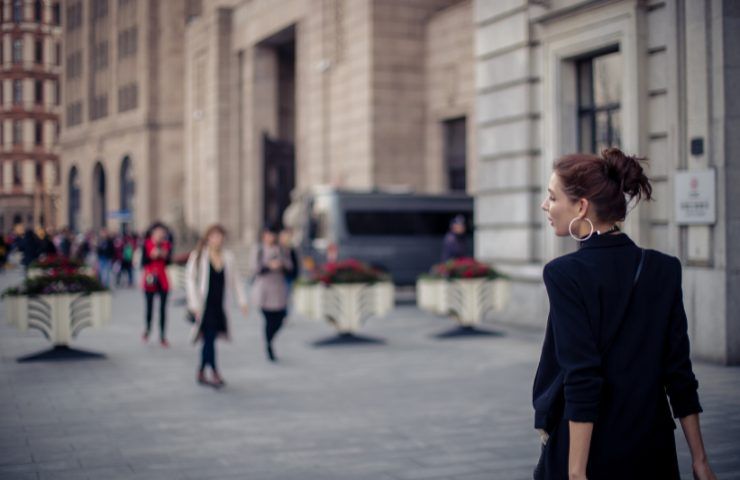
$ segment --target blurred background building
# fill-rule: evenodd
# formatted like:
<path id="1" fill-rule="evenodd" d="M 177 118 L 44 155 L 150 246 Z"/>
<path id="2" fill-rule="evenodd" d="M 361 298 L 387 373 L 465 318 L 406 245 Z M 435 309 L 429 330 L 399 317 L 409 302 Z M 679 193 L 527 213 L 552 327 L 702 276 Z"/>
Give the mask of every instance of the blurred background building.
<path id="1" fill-rule="evenodd" d="M 466 191 L 474 172 L 466 153 L 474 150 L 475 129 L 469 127 L 474 112 L 472 2 L 456 0 L 284 0 L 202 2 L 187 26 L 185 44 L 185 172 L 186 224 L 200 228 L 218 219 L 249 242 L 263 223 L 277 223 L 290 201 L 290 192 L 321 184 L 350 189 L 405 188 L 420 192 Z"/>
<path id="2" fill-rule="evenodd" d="M 639 244 L 676 255 L 684 262 L 684 291 L 693 351 L 699 356 L 726 363 L 740 363 L 740 248 L 738 244 L 738 174 L 740 167 L 740 98 L 732 86 L 740 83 L 740 55 L 735 47 L 740 40 L 740 2 L 729 0 L 576 1 L 572 0 L 527 1 L 522 0 L 474 1 L 477 119 L 476 245 L 478 256 L 504 266 L 516 279 L 513 300 L 503 320 L 541 327 L 547 314 L 547 299 L 540 280 L 543 263 L 575 248 L 574 241 L 555 238 L 540 209 L 554 158 L 573 151 L 596 152 L 611 144 L 649 158 L 649 176 L 654 186 L 655 202 L 638 207 L 629 216 L 626 230 Z M 706 214 L 686 220 L 684 207 L 706 195 Z M 684 187 L 686 172 L 698 174 Z M 709 179 L 698 175 L 707 171 Z"/>
<path id="3" fill-rule="evenodd" d="M 184 38 L 186 11 L 185 0 L 150 1 L 138 0 L 68 0 L 63 2 L 65 71 L 64 84 L 64 128 L 61 140 L 63 155 L 62 181 L 64 194 L 63 223 L 79 231 L 107 226 L 116 228 L 123 224 L 140 230 L 155 220 L 163 220 L 174 226 L 181 226 L 183 215 L 183 108 Z"/>
<path id="4" fill-rule="evenodd" d="M 0 1 L 0 231 L 7 232 L 16 223 L 55 227 L 59 205 L 59 112 L 61 102 L 59 76 L 61 72 L 62 33 L 60 25 L 61 15 L 59 1 Z"/>
<path id="5" fill-rule="evenodd" d="M 657 200 L 633 210 L 625 229 L 640 244 L 674 254 L 684 262 L 685 297 L 696 354 L 726 363 L 740 362 L 740 296 L 740 249 L 729 239 L 738 232 L 737 187 L 729 188 L 738 177 L 740 104 L 730 88 L 740 80 L 740 58 L 731 47 L 740 41 L 740 3 L 729 0 L 215 0 L 64 0 L 65 75 L 61 222 L 78 230 L 126 223 L 139 231 L 156 218 L 172 224 L 182 239 L 218 220 L 226 225 L 237 244 L 250 245 L 263 223 L 279 222 L 293 195 L 322 184 L 349 190 L 390 189 L 435 193 L 460 191 L 475 195 L 475 254 L 512 275 L 514 299 L 499 321 L 542 327 L 547 315 L 547 300 L 541 282 L 541 268 L 549 259 L 576 248 L 571 240 L 554 238 L 539 208 L 555 157 L 573 151 L 597 152 L 610 144 L 647 157 Z M 683 218 L 692 196 L 707 196 L 713 205 L 694 220 Z"/>

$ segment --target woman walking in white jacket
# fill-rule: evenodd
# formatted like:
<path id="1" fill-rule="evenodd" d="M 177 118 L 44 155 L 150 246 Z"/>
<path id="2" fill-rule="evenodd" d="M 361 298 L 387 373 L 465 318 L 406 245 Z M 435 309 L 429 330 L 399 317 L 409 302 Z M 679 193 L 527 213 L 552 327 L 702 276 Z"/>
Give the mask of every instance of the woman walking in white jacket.
<path id="1" fill-rule="evenodd" d="M 247 298 L 243 282 L 238 272 L 233 254 L 223 248 L 226 232 L 222 225 L 215 225 L 208 228 L 204 236 L 190 256 L 186 268 L 186 285 L 188 309 L 195 318 L 195 341 L 202 340 L 203 344 L 200 367 L 197 374 L 198 383 L 218 387 L 223 386 L 224 382 L 217 369 L 215 355 L 215 342 L 218 336 L 229 337 L 228 321 L 225 312 L 226 301 L 229 291 L 235 296 L 243 314 L 247 315 Z M 212 374 L 212 381 L 207 380 L 205 373 L 206 367 L 210 367 Z"/>

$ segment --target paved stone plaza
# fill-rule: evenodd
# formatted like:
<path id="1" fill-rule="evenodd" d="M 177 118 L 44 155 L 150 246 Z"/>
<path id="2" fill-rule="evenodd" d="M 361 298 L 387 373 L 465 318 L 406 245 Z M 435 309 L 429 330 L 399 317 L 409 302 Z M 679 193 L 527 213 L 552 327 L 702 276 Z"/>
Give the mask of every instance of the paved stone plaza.
<path id="1" fill-rule="evenodd" d="M 364 333 L 387 340 L 384 345 L 313 347 L 312 342 L 333 335 L 329 326 L 294 318 L 280 334 L 276 349 L 281 361 L 277 366 L 265 362 L 261 341 L 260 320 L 254 314 L 246 321 L 232 311 L 233 343 L 219 343 L 219 362 L 228 387 L 218 391 L 194 383 L 198 350 L 187 343 L 188 330 L 181 307 L 174 302 L 170 306 L 170 350 L 141 343 L 143 297 L 138 290 L 115 291 L 113 323 L 103 330 L 84 330 L 74 346 L 106 353 L 107 359 L 60 363 L 16 363 L 16 358 L 48 347 L 40 332 L 19 333 L 8 326 L 4 316 L 0 328 L 0 479 L 342 479 L 393 480 L 438 479 L 528 479 L 538 452 L 538 440 L 531 426 L 530 390 L 542 334 L 496 327 L 502 336 L 438 340 L 433 335 L 451 327 L 450 321 L 422 313 L 410 305 L 402 305 L 388 318 L 370 321 Z M 705 413 L 702 417 L 711 458 L 720 479 L 740 479 L 740 369 L 697 363 L 696 367 Z M 690 465 L 679 429 L 677 433 L 685 479 Z M 0 289 L 19 279 L 18 275 L 6 274 L 0 277 Z"/>

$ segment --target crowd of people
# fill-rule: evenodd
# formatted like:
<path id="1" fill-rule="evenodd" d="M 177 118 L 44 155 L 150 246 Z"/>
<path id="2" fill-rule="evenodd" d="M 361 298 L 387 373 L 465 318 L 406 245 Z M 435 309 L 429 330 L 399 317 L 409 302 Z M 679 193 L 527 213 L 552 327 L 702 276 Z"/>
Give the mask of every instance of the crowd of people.
<path id="1" fill-rule="evenodd" d="M 50 257 L 58 256 L 79 261 L 97 273 L 102 283 L 111 288 L 115 279 L 115 286 L 123 286 L 122 280 L 126 280 L 126 286 L 133 287 L 134 256 L 142 239 L 135 233 L 122 233 L 114 235 L 104 228 L 97 232 L 76 233 L 67 228 L 57 230 L 38 227 L 34 229 L 18 223 L 8 235 L 0 235 L 0 271 L 4 270 L 12 254 L 16 251 L 20 256 L 20 265 L 26 270 L 37 260 Z"/>
<path id="2" fill-rule="evenodd" d="M 226 313 L 227 300 L 232 296 L 246 317 L 248 305 L 254 305 L 264 316 L 265 353 L 268 361 L 277 362 L 274 341 L 286 318 L 292 281 L 298 276 L 298 261 L 290 230 L 271 226 L 265 227 L 252 253 L 248 282 L 239 272 L 234 253 L 225 248 L 226 230 L 222 225 L 210 226 L 189 255 L 185 270 L 185 286 L 188 317 L 193 324 L 192 341 L 203 344 L 196 378 L 199 384 L 220 387 L 225 383 L 217 368 L 215 343 L 218 338 L 228 338 L 231 332 Z M 152 330 L 156 301 L 158 305 L 159 344 L 165 348 L 170 346 L 167 336 L 167 303 L 172 286 L 167 267 L 173 262 L 174 237 L 166 225 L 156 222 L 142 236 L 132 232 L 113 234 L 106 227 L 96 232 L 74 233 L 66 228 L 58 231 L 26 228 L 19 224 L 9 236 L 0 236 L 0 265 L 4 266 L 13 252 L 18 252 L 21 265 L 27 273 L 37 259 L 60 257 L 78 261 L 97 277 L 105 287 L 134 287 L 135 269 L 140 269 L 141 285 L 145 299 L 143 342 L 148 343 Z M 249 302 L 246 286 L 251 285 Z M 210 370 L 211 376 L 206 376 L 206 370 Z"/>

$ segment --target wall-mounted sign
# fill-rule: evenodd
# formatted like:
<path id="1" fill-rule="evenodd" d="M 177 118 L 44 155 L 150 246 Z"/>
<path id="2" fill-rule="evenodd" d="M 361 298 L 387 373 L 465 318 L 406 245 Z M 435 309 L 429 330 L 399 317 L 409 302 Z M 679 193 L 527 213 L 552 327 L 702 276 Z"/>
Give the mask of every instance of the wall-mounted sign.
<path id="1" fill-rule="evenodd" d="M 716 223 L 716 174 L 714 169 L 700 170 L 676 171 L 675 176 L 675 201 L 676 223 L 680 225 L 710 225 Z"/>

